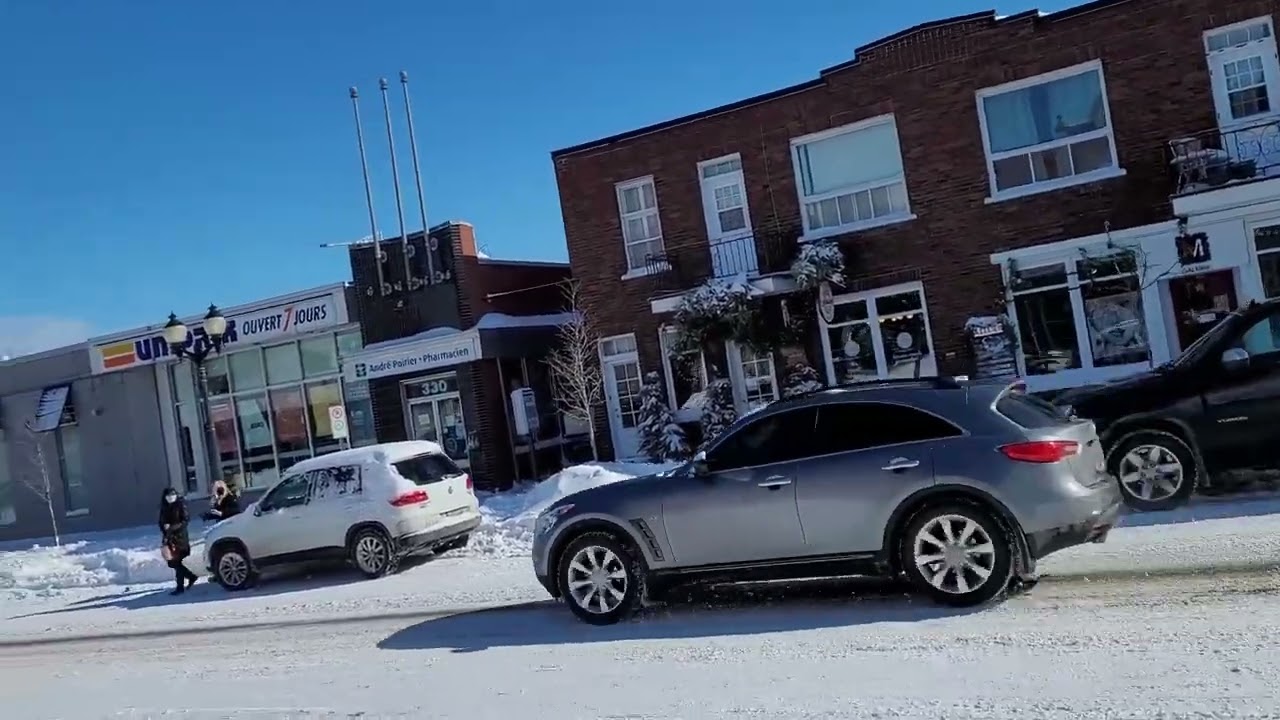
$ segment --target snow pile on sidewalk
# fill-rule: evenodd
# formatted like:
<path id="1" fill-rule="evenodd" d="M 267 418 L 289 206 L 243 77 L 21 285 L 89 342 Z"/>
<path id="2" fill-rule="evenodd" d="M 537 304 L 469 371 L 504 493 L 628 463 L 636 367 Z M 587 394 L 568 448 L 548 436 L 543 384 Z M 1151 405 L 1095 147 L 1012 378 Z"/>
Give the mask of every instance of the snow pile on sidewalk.
<path id="1" fill-rule="evenodd" d="M 172 582 L 173 573 L 160 555 L 158 535 L 155 531 L 146 532 L 136 529 L 72 537 L 62 545 L 7 543 L 0 547 L 0 591 L 18 597 L 29 592 L 44 595 L 52 595 L 63 589 L 160 583 Z M 197 542 L 193 547 L 193 558 L 199 558 L 202 549 Z M 200 564 L 189 559 L 187 564 L 191 566 Z"/>
<path id="2" fill-rule="evenodd" d="M 539 483 L 482 498 L 481 511 L 483 518 L 482 525 L 473 533 L 468 550 L 470 554 L 512 557 L 528 555 L 533 538 L 534 525 L 539 514 L 556 501 L 572 493 L 674 468 L 677 464 L 613 463 L 598 463 L 569 467 Z"/>

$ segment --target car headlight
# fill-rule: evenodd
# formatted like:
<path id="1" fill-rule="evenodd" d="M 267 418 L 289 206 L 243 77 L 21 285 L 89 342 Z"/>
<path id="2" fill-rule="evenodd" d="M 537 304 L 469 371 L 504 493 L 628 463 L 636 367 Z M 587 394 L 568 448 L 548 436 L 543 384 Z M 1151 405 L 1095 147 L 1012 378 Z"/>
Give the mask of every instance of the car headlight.
<path id="1" fill-rule="evenodd" d="M 574 508 L 574 504 L 567 504 L 554 507 L 546 511 L 537 517 L 535 528 L 535 534 L 541 536 L 551 531 L 563 516 Z"/>

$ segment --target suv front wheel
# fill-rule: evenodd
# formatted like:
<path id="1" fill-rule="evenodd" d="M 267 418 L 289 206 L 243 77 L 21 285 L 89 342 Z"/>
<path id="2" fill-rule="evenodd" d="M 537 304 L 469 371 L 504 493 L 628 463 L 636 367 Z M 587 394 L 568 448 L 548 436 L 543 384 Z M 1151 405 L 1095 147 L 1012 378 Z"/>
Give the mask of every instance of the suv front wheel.
<path id="1" fill-rule="evenodd" d="M 1117 477 L 1126 505 L 1138 511 L 1159 511 L 1172 509 L 1186 503 L 1195 490 L 1198 466 L 1194 453 L 1182 439 L 1170 433 L 1156 430 L 1145 430 L 1133 434 L 1124 439 L 1109 455 L 1109 469 Z"/>
<path id="2" fill-rule="evenodd" d="M 980 509 L 964 504 L 948 504 L 927 509 L 917 514 L 907 526 L 899 541 L 900 565 L 913 585 L 936 602 L 955 607 L 979 606 L 996 598 L 1006 591 L 1013 573 L 1011 544 L 996 521 Z"/>
<path id="3" fill-rule="evenodd" d="M 561 594 L 571 610 L 579 619 L 594 625 L 610 625 L 630 616 L 640 607 L 645 590 L 645 572 L 642 564 L 630 548 L 608 532 L 586 532 L 571 541 L 560 555 L 556 576 Z"/>

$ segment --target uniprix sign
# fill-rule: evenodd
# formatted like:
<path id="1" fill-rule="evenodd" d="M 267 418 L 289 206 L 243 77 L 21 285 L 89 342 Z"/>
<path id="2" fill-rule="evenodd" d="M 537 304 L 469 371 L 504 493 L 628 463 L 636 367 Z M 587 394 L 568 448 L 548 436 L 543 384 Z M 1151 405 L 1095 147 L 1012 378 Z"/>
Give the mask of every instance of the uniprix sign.
<path id="1" fill-rule="evenodd" d="M 224 346 L 250 345 L 333 326 L 339 323 L 338 312 L 331 294 L 285 305 L 236 314 L 227 317 L 227 327 L 223 342 Z M 102 371 L 106 372 L 144 365 L 164 360 L 172 355 L 163 333 L 158 331 L 152 334 L 96 346 L 95 351 L 100 355 Z M 189 328 L 186 344 L 187 349 L 194 351 L 209 344 L 200 319 L 184 321 Z"/>

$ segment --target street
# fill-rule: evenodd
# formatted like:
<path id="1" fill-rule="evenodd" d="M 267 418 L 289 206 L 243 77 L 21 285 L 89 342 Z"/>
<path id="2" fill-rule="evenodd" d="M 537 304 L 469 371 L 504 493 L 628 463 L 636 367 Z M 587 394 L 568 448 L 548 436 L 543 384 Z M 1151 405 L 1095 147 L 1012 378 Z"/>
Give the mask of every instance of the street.
<path id="1" fill-rule="evenodd" d="M 1280 517 L 1253 513 L 1265 506 L 1240 503 L 1202 507 L 1116 531 L 1108 544 L 1071 549 L 1045 560 L 1041 584 L 997 607 L 976 611 L 948 610 L 911 597 L 896 585 L 860 580 L 699 591 L 686 604 L 652 607 L 636 621 L 605 629 L 581 625 L 537 588 L 525 558 L 476 555 L 432 560 L 380 581 L 360 582 L 344 571 L 275 581 L 236 596 L 204 583 L 177 600 L 149 589 L 8 601 L 0 664 L 7 716 L 16 718 L 235 717 L 574 718 L 845 718 L 926 717 L 970 718 L 1273 717 L 1280 709 L 1280 601 Z"/>

